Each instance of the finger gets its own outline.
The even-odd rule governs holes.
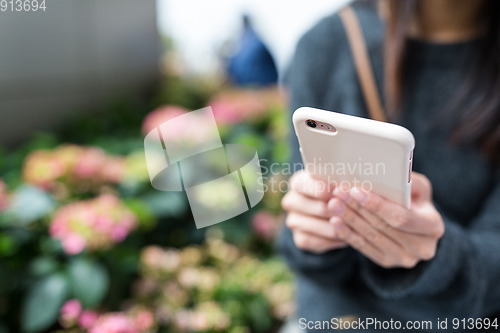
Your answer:
[[[328,205],[331,211],[342,218],[343,221],[351,227],[358,234],[366,239],[370,243],[382,252],[391,257],[395,256],[403,250],[403,247],[393,239],[386,234],[377,229],[368,222],[361,216],[347,206],[338,198],[335,198],[329,201]]]
[[[362,237],[353,230],[343,221],[341,217],[335,216],[330,219],[330,223],[334,226],[337,232],[339,239],[344,241],[353,248],[377,264],[384,265],[386,260],[384,254],[378,249],[368,242]]]
[[[348,246],[346,242],[338,240],[330,240],[310,234],[304,231],[298,230],[293,231],[293,239],[295,244],[299,249],[319,254],[331,250],[335,249],[344,248]]]
[[[412,202],[430,201],[432,197],[432,185],[428,178],[425,175],[413,172],[412,175],[412,185],[411,190]]]
[[[378,265],[385,268],[393,268],[398,267],[409,268],[413,268],[419,261],[418,257],[404,251],[400,251],[393,256],[389,256],[373,245],[370,242],[366,241],[351,228],[339,217],[335,216],[330,219],[330,222],[335,225],[338,232],[339,238],[345,240],[347,244],[348,244],[373,262]]]
[[[329,218],[331,215],[327,208],[327,203],[324,201],[316,199],[313,199],[302,194],[294,191],[290,191],[282,198],[282,206],[285,211],[290,212],[294,212],[301,213],[306,215],[310,215],[322,218]]]
[[[427,219],[421,218],[415,218],[414,212],[403,207],[372,192],[367,192],[353,187],[350,191],[350,196],[363,207],[380,218],[392,227],[401,230],[413,233],[424,234],[434,233],[436,225]]]
[[[415,256],[426,259],[433,255],[436,249],[431,250],[432,246],[429,247],[425,244],[431,244],[434,238],[429,238],[429,234],[422,233],[403,231],[392,227],[384,221],[367,210],[360,206],[355,202],[353,201],[347,205],[353,209],[375,228],[391,239],[407,252]]]
[[[428,260],[434,257],[436,249],[436,245],[433,238],[428,237],[428,235],[422,235],[399,230],[392,227],[384,221],[363,207],[356,201],[341,195],[342,196],[337,196],[338,189],[336,189],[333,194],[338,198],[343,197],[347,202],[343,201],[350,209],[356,212],[368,223],[380,232],[388,237],[401,248],[401,249],[415,257],[420,258],[424,260]]]
[[[358,201],[352,199],[352,198],[347,190],[336,188],[333,193],[335,197],[340,198],[350,209],[354,211],[361,216],[375,228],[386,235],[397,241],[401,233],[400,233],[398,229],[393,228],[381,218],[371,211],[362,206]]]
[[[322,180],[317,179],[313,177],[304,170],[300,170],[293,175],[290,180],[290,188],[294,191],[301,193],[307,196],[312,198],[316,198],[321,200],[326,201],[332,197],[333,187],[329,184]]]
[[[294,212],[288,214],[286,220],[286,224],[290,229],[303,231],[308,233],[325,239],[332,240],[338,240],[338,236],[334,226],[329,223],[328,224],[328,220],[302,214]]]

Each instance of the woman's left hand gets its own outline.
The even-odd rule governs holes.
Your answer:
[[[419,261],[432,259],[435,255],[438,241],[444,234],[444,223],[441,216],[432,203],[432,189],[430,181],[423,175],[413,172],[411,209],[407,209],[371,192],[365,192],[356,188],[351,188],[348,192],[339,188],[334,189],[334,197],[328,203],[328,208],[334,216],[330,220],[338,232],[339,238],[377,264],[385,268],[392,268],[396,267],[413,268]]]

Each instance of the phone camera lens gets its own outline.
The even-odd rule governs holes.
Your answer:
[[[317,123],[315,121],[311,120],[307,120],[307,122],[306,122],[309,127],[313,128],[317,127]]]

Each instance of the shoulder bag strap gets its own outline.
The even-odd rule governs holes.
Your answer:
[[[365,39],[357,15],[352,7],[348,6],[339,11],[339,15],[344,25],[351,50],[356,68],[357,74],[368,110],[371,118],[380,121],[386,121],[386,115],[383,108],[377,87],[368,53]]]

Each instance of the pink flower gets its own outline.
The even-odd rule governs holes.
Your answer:
[[[52,158],[56,160],[63,165],[65,173],[73,169],[82,154],[86,148],[81,146],[70,144],[66,144],[58,147],[51,151],[52,153]]]
[[[97,320],[99,316],[97,312],[90,310],[84,310],[80,316],[78,320],[78,325],[84,329],[88,329],[92,327]]]
[[[250,121],[262,119],[271,106],[281,104],[281,96],[276,89],[234,89],[220,92],[211,99],[208,104],[212,107],[216,121],[220,125],[232,124],[239,123],[243,121]]]
[[[149,246],[144,247],[141,252],[141,262],[147,266],[151,268],[157,268],[161,266],[164,257],[164,253],[163,249],[157,246],[153,245],[149,245]]]
[[[77,234],[73,233],[71,233],[63,238],[62,242],[62,246],[65,252],[71,255],[73,255],[77,254],[81,252],[85,249],[86,244],[86,240],[81,236]]]
[[[127,312],[113,312],[101,314],[91,310],[87,310],[83,311],[78,319],[78,325],[89,333],[143,333],[150,332],[154,322],[154,317],[152,312],[143,308],[136,310],[131,309]]]
[[[194,331],[208,331],[210,328],[211,324],[207,314],[203,312],[195,311],[192,316],[192,320],[191,324]]]
[[[115,243],[123,241],[132,230],[136,228],[138,224],[136,216],[114,195],[105,194],[93,199],[69,204],[59,209],[55,214],[49,227],[49,232],[52,237],[61,241],[64,251],[71,255],[76,254],[84,250],[87,246],[89,250],[102,249],[106,249],[110,247]]]
[[[164,141],[174,145],[179,149],[186,149],[188,150],[196,147],[203,143],[213,140],[213,133],[212,128],[210,125],[210,116],[206,114],[198,114],[194,113],[187,117],[180,118],[176,127],[172,127],[167,131],[162,131],[162,136]]]
[[[174,318],[174,324],[179,331],[186,331],[191,329],[193,312],[191,311],[185,310],[181,310],[177,312],[176,311]]]
[[[135,319],[135,323],[138,330],[143,331],[147,330],[151,328],[154,322],[154,318],[152,313],[149,311],[145,310],[141,310],[136,314]]]
[[[53,158],[51,151],[42,150],[36,151],[27,156],[25,160],[22,172],[24,181],[31,184],[38,186],[47,190],[53,187],[55,181],[64,174],[64,165],[59,161]]]
[[[270,240],[274,238],[278,229],[279,225],[275,216],[270,213],[266,211],[261,210],[254,215],[252,219],[252,227],[255,233],[266,240]]]
[[[0,179],[0,212],[8,207],[8,203],[9,201],[7,191],[7,187],[4,182]]]
[[[103,181],[111,183],[119,183],[122,179],[125,174],[126,169],[125,168],[125,158],[113,158],[109,157],[105,162],[102,168],[101,173],[101,177]]]
[[[64,321],[71,322],[76,320],[80,314],[82,310],[82,307],[80,302],[76,299],[71,299],[66,302],[62,307],[60,311],[61,316]]]
[[[112,228],[111,232],[110,237],[111,235],[111,240],[117,243],[122,241],[127,237],[129,229],[124,226],[120,225],[116,225]]]
[[[245,116],[246,110],[242,113],[241,106],[231,101],[218,100],[210,101],[210,107],[211,105],[217,123],[221,125],[238,123],[243,121]]]
[[[80,157],[73,170],[74,175],[80,178],[92,178],[98,176],[106,162],[106,156],[104,152],[100,149],[96,148],[87,148]]]
[[[163,123],[171,119],[186,113],[190,111],[180,106],[174,105],[166,105],[158,108],[154,110],[146,116],[143,122],[142,127],[142,131],[143,135],[147,135],[149,132]]]
[[[134,321],[123,313],[108,313],[100,316],[94,324],[89,330],[88,333],[139,333],[140,331],[135,328]]]
[[[99,148],[73,145],[63,145],[51,150],[44,150],[36,151],[27,156],[24,162],[23,171],[23,178],[26,182],[54,192],[57,191],[57,186],[61,181],[65,185],[79,185],[83,181],[84,185],[99,186],[109,183],[117,183],[121,181],[124,176],[126,171],[124,158],[106,155],[104,151]]]
[[[102,207],[107,207],[116,206],[118,203],[119,205],[119,200],[117,196],[110,194],[104,194],[100,196],[98,201],[95,201]]]
[[[112,218],[108,216],[98,216],[95,220],[94,226],[96,231],[103,233],[107,233],[112,232],[114,222]]]
[[[137,219],[135,215],[134,214],[130,212],[131,213],[124,213],[118,223],[119,224],[128,229],[133,229],[137,223]]]

